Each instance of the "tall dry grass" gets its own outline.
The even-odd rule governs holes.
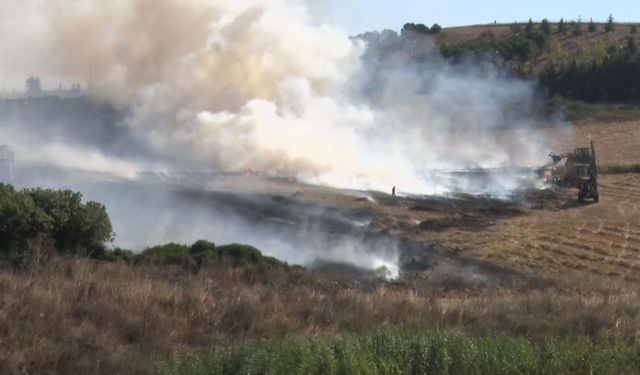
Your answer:
[[[317,273],[301,269],[275,270],[255,273],[239,269],[209,269],[194,273],[178,267],[160,266],[132,266],[81,259],[55,259],[47,264],[24,272],[8,268],[0,271],[0,373],[142,373],[151,371],[156,360],[172,353],[206,348],[215,343],[230,343],[249,338],[278,338],[292,336],[326,336],[346,332],[360,332],[389,327],[403,327],[415,330],[453,329],[475,334],[501,332],[525,335],[533,339],[551,336],[587,335],[597,337],[633,338],[640,328],[640,310],[636,290],[580,291],[569,289],[447,289],[430,287],[428,283],[415,280],[398,283],[374,282],[339,282]]]

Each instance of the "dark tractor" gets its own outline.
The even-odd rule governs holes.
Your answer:
[[[589,148],[576,148],[573,153],[567,153],[559,155],[552,153],[549,155],[553,160],[555,165],[565,158],[566,160],[564,177],[558,181],[565,186],[579,188],[578,200],[584,203],[587,199],[591,199],[595,202],[599,202],[598,184],[597,179],[598,175],[597,170],[596,155],[593,140]]]

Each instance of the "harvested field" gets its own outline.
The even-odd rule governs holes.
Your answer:
[[[370,332],[372,327],[384,329],[406,328],[412,331],[455,330],[475,337],[499,332],[527,338],[535,343],[551,338],[583,336],[606,344],[611,338],[633,343],[640,329],[637,282],[640,278],[640,173],[600,175],[600,204],[578,204],[575,189],[524,191],[507,201],[469,195],[394,197],[382,192],[341,190],[301,184],[293,180],[234,175],[219,179],[213,191],[181,190],[173,197],[188,207],[231,210],[260,229],[300,235],[297,243],[303,246],[307,227],[334,238],[348,235],[366,245],[397,240],[401,254],[401,278],[392,282],[343,264],[320,263],[315,271],[298,268],[260,273],[239,269],[204,269],[197,273],[178,266],[127,265],[75,259],[53,259],[50,263],[28,270],[0,269],[0,371],[4,373],[146,373],[174,353],[190,353],[207,349],[214,344],[235,344],[247,339],[295,337],[329,339],[344,332]],[[545,129],[559,132],[556,138],[569,148],[584,144],[592,134],[603,163],[640,163],[633,141],[640,138],[640,123],[609,124],[578,124],[571,133],[563,129]],[[130,194],[140,187],[120,186]]]
[[[370,226],[373,231],[389,231],[414,241],[432,241],[444,249],[462,256],[491,262],[511,270],[562,279],[634,281],[640,280],[640,175],[634,172],[600,176],[600,204],[580,204],[577,200],[577,190],[542,191],[522,197],[511,203],[482,198],[467,197],[443,198],[392,198],[383,193],[370,192],[372,200],[362,200],[333,195],[313,188],[304,192],[308,198],[334,202],[344,207],[373,210],[376,214]],[[557,141],[561,152],[587,145],[592,138],[595,142],[600,167],[640,164],[640,122],[619,123],[579,123],[570,128],[546,128],[549,138]]]
[[[615,165],[633,165],[640,164],[640,121],[631,121],[627,122],[615,122],[611,123],[591,122],[583,122],[575,124],[571,129],[557,128],[547,128],[543,130],[550,138],[556,140],[559,151],[570,150],[576,147],[584,147],[588,145],[590,140],[594,140],[597,149],[599,165],[604,167]]]

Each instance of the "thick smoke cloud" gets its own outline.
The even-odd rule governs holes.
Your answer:
[[[29,0],[0,3],[0,69],[4,86],[15,87],[31,74],[38,74],[47,82],[88,82],[92,100],[107,102],[117,110],[98,122],[91,111],[86,115],[43,119],[1,119],[0,139],[16,148],[20,162],[83,173],[57,176],[48,186],[77,188],[108,206],[122,245],[139,247],[165,241],[187,242],[201,238],[252,243],[269,253],[297,263],[310,263],[316,258],[335,260],[372,268],[384,265],[397,272],[398,252],[394,244],[364,243],[362,238],[348,233],[334,238],[305,226],[289,231],[274,231],[272,227],[260,227],[228,208],[202,209],[201,201],[192,204],[176,196],[171,184],[163,191],[157,183],[145,185],[144,172],[151,171],[163,176],[204,171],[228,172],[259,171],[274,175],[294,176],[306,182],[349,188],[390,190],[395,185],[402,192],[430,194],[455,190],[503,195],[520,186],[520,176],[506,173],[486,178],[483,184],[442,170],[532,165],[541,163],[548,149],[547,142],[526,129],[534,122],[527,105],[533,97],[533,86],[471,64],[452,66],[438,58],[427,38],[396,51],[391,46],[400,36],[389,32],[351,39],[340,29],[317,22],[310,10],[327,9],[296,0],[108,0]],[[46,168],[24,178],[27,185],[43,185]],[[412,55],[417,48],[431,55],[421,60]]]
[[[362,59],[367,45],[360,39],[350,39],[339,29],[315,23],[305,3],[296,0],[190,1],[153,0],[61,1],[33,2],[13,6],[36,15],[37,25],[27,39],[38,40],[46,65],[41,69],[57,77],[89,77],[93,94],[129,111],[126,121],[136,139],[157,154],[171,155],[177,169],[257,170],[278,174],[295,175],[312,182],[348,187],[385,189],[397,184],[404,191],[428,193],[446,191],[451,183],[429,170],[531,164],[542,159],[541,141],[527,133],[508,142],[497,141],[492,127],[515,119],[521,126],[526,118],[505,118],[505,109],[531,99],[533,89],[527,84],[507,79],[470,67],[454,68],[441,61],[412,66],[397,53],[391,58]],[[369,46],[368,57],[386,51]]]

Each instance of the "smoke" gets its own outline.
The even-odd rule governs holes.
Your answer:
[[[497,141],[493,128],[513,119],[520,128],[527,118],[506,118],[505,110],[532,99],[533,88],[528,84],[467,66],[455,68],[442,61],[410,65],[403,58],[379,58],[386,52],[369,39],[369,50],[361,39],[349,39],[341,29],[315,23],[304,2],[292,0],[190,1],[153,0],[61,1],[33,2],[12,6],[29,10],[38,22],[26,40],[36,40],[46,65],[41,70],[54,76],[90,79],[93,93],[130,112],[126,122],[134,136],[157,154],[172,155],[175,169],[258,170],[276,174],[295,175],[310,182],[356,188],[388,189],[396,184],[405,192],[433,193],[447,191],[449,182],[432,174],[428,170],[532,164],[541,160],[541,141],[526,133],[505,142]]]
[[[367,38],[349,38],[342,29],[317,22],[306,2],[295,0],[109,0],[27,0],[0,4],[0,52],[3,56],[0,67],[7,77],[2,84],[15,86],[15,78],[36,74],[63,82],[88,82],[93,99],[108,102],[124,115],[96,125],[93,133],[84,122],[59,125],[49,131],[20,124],[4,129],[0,136],[30,162],[130,178],[149,170],[168,174],[186,171],[239,172],[252,169],[272,175],[295,176],[305,182],[348,188],[389,190],[396,185],[401,192],[428,194],[455,190],[502,195],[520,186],[520,176],[500,174],[479,186],[472,181],[443,170],[539,165],[550,146],[527,128],[535,124],[528,107],[535,93],[532,85],[471,64],[452,66],[438,57],[429,40],[422,40],[421,51],[428,51],[431,57],[416,60],[412,50],[393,50],[393,40],[402,37],[392,33],[372,34]],[[128,224],[119,223],[124,244],[144,232],[156,242],[162,237],[176,242],[206,235],[210,229],[195,230],[193,226],[181,226],[166,213],[151,213],[143,218],[156,218],[154,230],[136,231]],[[325,253],[328,258],[363,262],[363,251],[350,241],[330,245]],[[253,241],[263,249],[268,229],[253,238],[223,225],[217,236],[232,232],[237,240]],[[370,266],[397,263],[393,254],[369,259]],[[160,197],[148,207],[177,207],[175,202]],[[308,262],[313,256],[300,256],[292,249],[285,258]],[[198,218],[194,207],[174,212]],[[273,253],[284,247],[282,237],[272,237],[281,244],[269,246]],[[123,206],[106,194],[95,194],[113,202],[118,213]],[[124,212],[114,217],[128,223]],[[222,223],[207,216],[205,222]],[[253,227],[242,220],[241,228]],[[323,236],[315,244],[327,243]],[[312,9],[328,10],[316,4]]]

